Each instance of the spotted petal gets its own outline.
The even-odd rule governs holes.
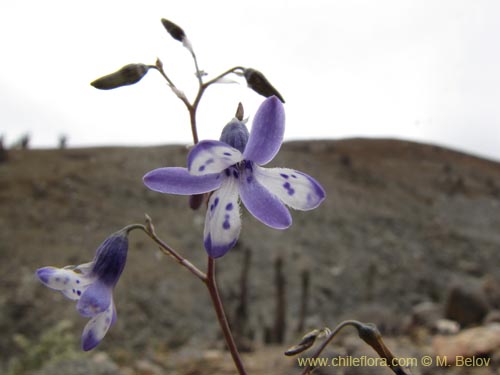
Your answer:
[[[223,142],[210,140],[202,141],[193,147],[188,156],[188,171],[193,175],[204,175],[208,174],[219,173],[231,166],[241,161],[243,157],[240,151],[230,146]]]
[[[110,304],[106,310],[94,316],[86,325],[83,332],[82,337],[82,349],[87,352],[97,346],[104,337],[107,332],[109,328],[116,320],[116,311],[115,306],[112,300]]]
[[[247,145],[243,153],[244,159],[252,161],[260,165],[264,165],[271,161],[280,149],[283,140],[285,125],[285,117],[283,105],[279,99],[274,96],[265,100],[259,108],[255,116]]]
[[[283,202],[290,207],[297,210],[310,210],[318,207],[325,197],[325,192],[319,183],[314,179],[306,174],[291,169],[281,168],[273,168],[271,169],[255,166],[254,174],[257,181],[274,194]]]
[[[238,238],[241,226],[240,211],[238,199],[238,173],[225,178],[221,188],[214,192],[209,200],[205,223],[204,236],[204,245],[209,255],[214,258],[221,257],[234,246]]]
[[[92,284],[91,284],[83,294],[78,302],[76,307],[78,311],[82,316],[89,317],[93,317],[107,310],[111,303],[112,299],[112,287],[106,284],[99,280],[97,280]]]
[[[253,171],[254,165],[248,165],[242,172],[240,183],[240,194],[242,202],[252,215],[265,224],[276,229],[284,229],[289,227],[293,221],[288,210],[278,198],[275,194],[271,193],[268,189],[258,182],[254,175]]]
[[[188,195],[205,193],[216,189],[221,185],[222,179],[220,174],[212,174],[200,176],[195,176],[189,173],[186,168],[172,167],[166,168],[159,168],[151,171],[146,174],[143,179],[145,185],[150,189],[158,192],[171,194]]]
[[[37,270],[36,274],[38,278],[43,284],[52,289],[60,291],[68,298],[72,300],[78,300],[84,292],[93,281],[94,279],[83,273],[78,273],[73,270],[67,269],[63,269],[52,267],[44,267]]]

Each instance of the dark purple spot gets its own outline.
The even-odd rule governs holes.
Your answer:
[[[76,283],[79,284],[80,282],[80,280],[76,280]]]
[[[230,170],[228,169],[227,170],[226,168],[225,173],[228,178],[231,174]]]
[[[232,154],[228,152],[224,152],[223,155],[228,156],[232,156]]]
[[[253,170],[252,163],[247,161],[245,161],[244,164],[245,164],[245,168],[252,171]]]
[[[253,180],[253,176],[248,176],[246,179],[247,183],[251,183]]]
[[[286,182],[283,186],[287,191],[288,195],[293,195],[295,192],[296,191],[292,188],[290,183],[288,182]]]
[[[73,291],[71,292],[76,293],[76,290],[74,289],[71,290]]]
[[[291,174],[292,179],[293,178],[297,178],[297,176],[295,174]]]
[[[213,204],[214,204],[214,208],[215,207],[218,205],[219,201],[219,197],[216,197]]]
[[[287,179],[290,177],[286,174],[281,173],[280,176],[286,179]]]
[[[233,205],[232,203],[228,203],[226,206],[226,211],[231,211],[233,209]]]
[[[210,211],[213,211],[215,207],[214,204],[211,204],[210,207]]]
[[[57,282],[61,281],[60,280],[60,277],[56,277],[55,280]]]
[[[216,180],[220,179],[220,174],[216,176]]]
[[[203,165],[199,167],[198,170],[200,172],[204,171],[205,169],[205,165]]]
[[[224,221],[222,227],[223,225],[223,229],[227,230],[230,229],[231,226],[230,225],[229,221],[225,220],[227,221]]]
[[[77,290],[77,295],[80,296],[81,296],[81,291],[79,290]]]
[[[214,159],[213,158],[209,158],[211,159],[206,160],[205,165],[208,165],[214,163]]]
[[[239,172],[237,170],[233,170],[233,174],[234,178],[238,179],[239,177]]]

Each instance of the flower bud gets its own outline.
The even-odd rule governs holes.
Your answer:
[[[233,119],[224,127],[220,137],[220,141],[224,142],[232,147],[236,148],[238,150],[243,153],[249,138],[249,133],[245,123],[237,119]]]
[[[250,88],[257,93],[265,97],[270,97],[274,95],[283,103],[285,103],[284,99],[280,94],[271,84],[263,74],[255,69],[248,68],[244,70],[244,76],[247,82],[249,88]]]
[[[329,328],[326,327],[322,329],[315,329],[302,337],[301,341],[297,344],[287,349],[287,350],[284,354],[287,356],[293,356],[303,352],[313,346],[317,338],[323,337],[329,335],[331,332]]]
[[[106,90],[113,89],[124,86],[134,84],[141,80],[145,76],[149,69],[148,65],[137,63],[139,64],[130,64],[126,65],[117,71],[115,72],[97,79],[90,84],[97,89]]]
[[[236,111],[235,118],[239,120],[239,121],[243,121],[244,115],[244,109],[242,103],[240,103],[242,102],[238,103],[237,109]]]
[[[166,30],[171,36],[174,39],[178,41],[183,42],[185,37],[186,37],[185,33],[182,28],[170,21],[162,17],[161,21]]]
[[[114,286],[118,281],[125,266],[128,249],[128,240],[127,233],[124,229],[113,234],[104,241],[98,248],[94,259],[91,273],[97,277],[107,285]]]

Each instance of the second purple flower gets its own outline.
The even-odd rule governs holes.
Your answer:
[[[204,244],[209,256],[216,258],[222,256],[235,245],[239,236],[241,224],[239,203],[240,199],[251,214],[264,224],[276,229],[286,229],[293,223],[290,213],[285,205],[298,210],[310,210],[318,207],[325,197],[325,192],[318,182],[306,174],[292,169],[282,168],[261,168],[272,160],[279,150],[283,141],[285,118],[283,105],[277,97],[270,97],[263,102],[255,115],[251,133],[249,133],[244,122],[234,119],[223,129],[220,141],[202,141],[193,147],[188,156],[188,168],[171,167],[159,168],[151,171],[144,176],[144,184],[152,190],[170,194],[190,195],[205,193],[213,191],[209,199],[204,231]]]

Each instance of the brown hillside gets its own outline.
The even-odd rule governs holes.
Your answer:
[[[232,315],[238,301],[240,273],[244,249],[251,249],[252,261],[249,278],[250,310],[249,324],[258,338],[263,336],[264,326],[272,325],[274,308],[273,259],[283,256],[287,287],[287,337],[294,342],[300,298],[300,273],[305,269],[310,271],[312,285],[309,324],[334,326],[341,318],[379,319],[378,324],[388,333],[397,331],[415,304],[426,301],[443,302],[450,285],[459,280],[481,281],[500,278],[500,164],[435,146],[392,140],[349,139],[337,141],[294,142],[285,144],[272,165],[294,168],[314,176],[327,190],[327,199],[319,209],[309,212],[293,212],[294,224],[288,231],[277,231],[264,226],[244,211],[240,244],[218,263],[219,278],[227,309]],[[0,165],[0,350],[3,361],[16,353],[11,341],[17,332],[33,339],[63,318],[75,321],[78,335],[85,322],[74,311],[74,304],[36,282],[33,275],[36,268],[46,265],[62,266],[90,261],[96,248],[107,235],[130,223],[143,222],[144,212],[152,217],[158,233],[164,240],[202,269],[206,261],[202,241],[204,212],[189,210],[186,197],[164,195],[150,191],[143,186],[142,177],[147,171],[162,166],[185,166],[187,149],[179,145],[149,148],[111,148],[10,151],[9,161]],[[116,347],[141,353],[160,344],[170,347],[211,345],[220,338],[203,284],[158,252],[152,242],[140,232],[131,234],[129,261],[115,293],[119,319],[99,348],[112,351]]]

